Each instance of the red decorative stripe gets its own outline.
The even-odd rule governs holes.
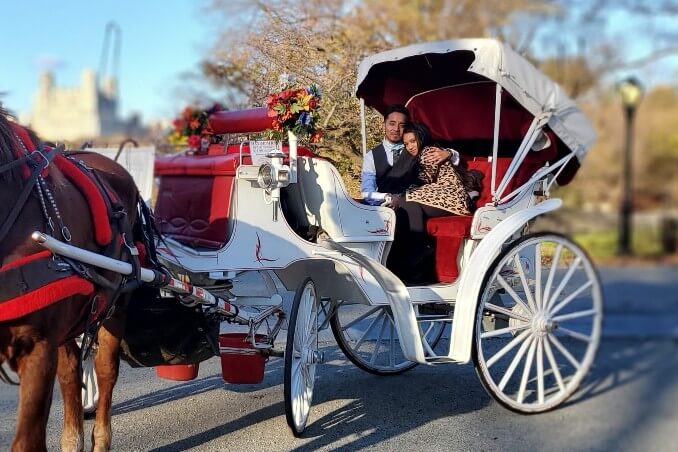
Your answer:
[[[99,190],[92,180],[88,177],[70,161],[62,156],[57,156],[54,160],[57,166],[76,187],[78,187],[87,200],[89,205],[94,227],[96,241],[100,246],[104,246],[110,243],[112,238],[112,231],[109,223],[108,212],[106,205]]]
[[[5,265],[0,267],[0,273],[23,265],[35,260],[42,258],[48,257],[52,254],[49,250],[45,250],[31,255],[24,256],[9,263]]]
[[[94,289],[93,283],[79,276],[71,276],[46,285],[28,293],[6,301],[0,304],[0,322],[16,319],[46,307],[68,297],[76,295],[88,295],[92,293]]]

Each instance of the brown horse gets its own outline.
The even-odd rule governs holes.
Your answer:
[[[62,450],[82,450],[84,445],[81,394],[81,377],[78,371],[79,350],[73,339],[83,331],[95,300],[112,300],[118,292],[111,287],[104,287],[83,278],[74,284],[80,289],[63,292],[66,297],[19,317],[0,321],[0,367],[4,362],[17,373],[20,381],[18,415],[12,450],[46,450],[46,426],[50,409],[55,376],[58,375],[64,406],[64,427],[61,439]],[[70,232],[72,245],[98,252],[105,250],[108,256],[119,259],[126,255],[118,233],[113,226],[111,244],[103,246],[98,242],[88,200],[53,160],[44,173],[49,171],[44,180],[54,202],[43,191],[42,202],[37,189],[32,190],[7,234],[0,238],[0,272],[30,260],[31,256],[44,250],[30,238],[32,231],[45,231],[49,214],[57,225],[53,236],[63,239],[59,231],[63,224]],[[111,442],[110,418],[112,390],[118,376],[119,360],[119,347],[124,326],[124,306],[119,303],[98,331],[98,348],[95,365],[100,394],[92,436],[93,450],[109,450]],[[137,207],[138,191],[130,175],[119,165],[111,160],[93,153],[79,153],[77,157],[97,173],[102,184],[125,210],[124,220],[131,228],[138,219]],[[22,164],[0,174],[0,232],[28,180],[29,167]],[[0,108],[0,170],[19,156],[27,143],[21,144],[16,127],[8,121],[6,112]],[[100,271],[101,276],[117,285],[122,279],[120,275]],[[46,160],[43,154],[36,153],[33,160],[42,166]],[[40,277],[29,273],[34,269],[26,266],[27,279]],[[28,149],[33,149],[33,143],[29,143]]]

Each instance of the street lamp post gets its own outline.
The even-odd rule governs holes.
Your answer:
[[[631,234],[632,194],[632,158],[633,126],[636,110],[643,96],[643,88],[639,81],[634,77],[630,77],[618,84],[618,88],[625,114],[626,126],[626,134],[624,154],[623,179],[623,191],[620,209],[618,255],[627,255],[631,254],[631,246],[630,248]]]

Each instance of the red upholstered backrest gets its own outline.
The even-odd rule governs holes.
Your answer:
[[[487,157],[476,157],[467,161],[468,169],[473,169],[481,171],[484,175],[482,182],[482,188],[480,196],[476,202],[476,207],[481,207],[492,201],[491,191],[492,163]],[[495,185],[496,183],[497,186],[502,179],[511,162],[511,158],[502,158],[497,158],[497,172]]]

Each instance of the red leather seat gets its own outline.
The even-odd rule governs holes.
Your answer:
[[[457,278],[459,273],[457,258],[463,238],[470,237],[470,230],[473,216],[450,216],[448,217],[433,218],[427,221],[427,233],[434,238],[435,246],[435,268],[437,280],[441,282],[454,282]],[[468,168],[481,171],[484,175],[482,191],[476,203],[479,207],[491,202],[490,180],[492,163],[485,156],[468,161]],[[497,180],[501,180],[510,163],[511,158],[498,158],[497,163]]]
[[[441,282],[453,282],[457,279],[459,272],[457,258],[463,238],[470,237],[470,230],[473,216],[451,216],[447,217],[433,218],[427,221],[427,233],[434,237],[435,247],[435,266],[437,279]],[[555,157],[556,151],[556,145],[538,152],[529,152],[520,166],[504,193],[508,194],[531,178],[534,173],[543,166],[545,162]],[[481,171],[484,175],[482,192],[476,202],[477,207],[484,206],[492,201],[491,192],[491,178],[492,162],[488,161],[487,157],[477,157],[467,161],[469,169],[475,169]],[[513,158],[505,157],[498,157],[497,162],[496,184],[498,185],[504,176]],[[549,131],[550,142],[555,143],[555,136]]]

